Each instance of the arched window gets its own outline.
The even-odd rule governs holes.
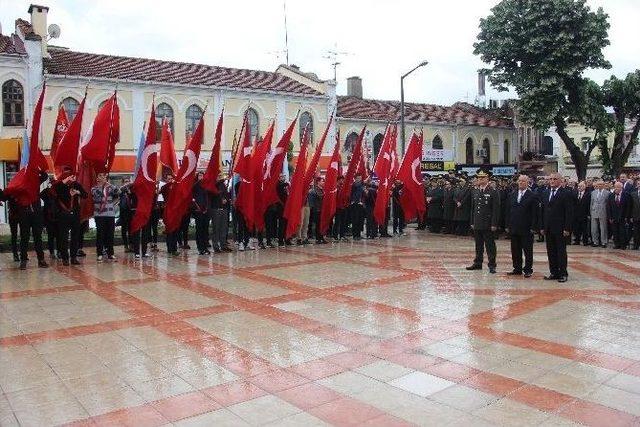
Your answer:
[[[157,125],[156,134],[156,140],[160,141],[161,138],[162,124],[164,117],[168,120],[170,130],[173,135],[175,135],[174,130],[174,113],[172,107],[166,103],[159,103],[156,108],[156,117],[155,115]]]
[[[203,110],[198,105],[194,104],[187,108],[186,113],[186,139],[188,140],[195,130],[196,127],[203,114]]]
[[[490,142],[488,138],[484,138],[482,142],[482,146],[485,152],[485,154],[483,158],[483,164],[487,164],[491,163]]]
[[[347,135],[344,146],[343,151],[347,153],[352,153],[355,144],[358,138],[358,134],[355,132],[351,132],[351,133]]]
[[[474,146],[473,139],[470,137],[466,139],[465,146],[465,162],[468,164],[473,164],[474,162]]]
[[[373,141],[373,145],[374,159],[377,159],[379,153],[384,139],[384,135],[380,133],[379,133],[374,137]]]
[[[7,80],[2,86],[3,123],[4,126],[24,126],[24,93],[22,85],[17,80]]]
[[[63,99],[60,105],[64,107],[69,123],[73,120],[77,113],[79,107],[79,103],[75,98],[71,97],[66,97],[68,98]]]
[[[509,163],[510,159],[510,144],[508,139],[505,139],[503,147],[503,155],[504,163]]]
[[[433,138],[432,143],[432,149],[437,149],[442,150],[443,148],[443,143],[442,138],[438,135],[437,135]]]
[[[250,137],[252,144],[256,140],[259,130],[259,117],[255,109],[251,108],[247,108],[247,114],[248,128]]]
[[[300,115],[299,126],[299,136],[300,144],[302,141],[305,127],[308,125],[309,140],[312,144],[314,141],[314,125],[312,115],[308,112],[304,112]]]

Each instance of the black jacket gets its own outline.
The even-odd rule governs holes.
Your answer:
[[[631,217],[632,213],[632,202],[630,194],[625,192],[620,193],[620,203],[616,203],[616,193],[611,193],[607,201],[607,219],[617,221],[622,221],[627,219]]]
[[[585,190],[585,191],[581,199],[579,197],[579,192],[575,192],[575,208],[574,215],[576,219],[581,221],[585,220],[590,216],[591,194],[590,192]]]
[[[431,199],[428,203],[427,218],[432,219],[443,219],[443,209],[444,189],[437,187],[432,189],[427,193],[427,197],[430,197]]]
[[[539,200],[536,194],[532,190],[527,189],[518,204],[518,198],[519,190],[516,189],[510,193],[506,201],[505,212],[505,227],[509,229],[509,234],[520,235],[527,235],[531,233],[531,230],[535,230],[539,229],[538,221],[539,207]]]
[[[541,225],[545,232],[560,235],[565,231],[571,232],[573,219],[573,197],[570,190],[563,188],[558,188],[553,198],[550,201],[551,187],[542,192],[541,207],[542,222]]]

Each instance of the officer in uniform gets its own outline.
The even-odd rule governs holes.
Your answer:
[[[493,274],[496,272],[496,253],[495,234],[497,230],[500,214],[500,194],[489,186],[489,174],[481,169],[476,175],[477,181],[477,187],[473,192],[472,198],[471,225],[474,234],[476,255],[473,264],[465,269],[470,270],[482,270],[483,256],[485,248],[487,253],[489,272]]]

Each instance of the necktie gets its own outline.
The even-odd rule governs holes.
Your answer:
[[[620,202],[620,195],[617,195],[616,198],[616,202],[619,206]]]
[[[556,191],[554,188],[551,193],[550,197],[549,201],[550,200],[554,197]]]

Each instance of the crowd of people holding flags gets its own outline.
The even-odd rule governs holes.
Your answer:
[[[56,125],[51,151],[53,165],[51,177],[47,160],[39,148],[40,123],[46,88],[44,86],[34,110],[30,139],[21,169],[0,194],[0,200],[9,203],[11,220],[20,235],[20,250],[14,249],[14,257],[22,269],[27,268],[28,250],[32,238],[39,268],[47,268],[41,234],[46,229],[50,259],[60,259],[63,265],[79,265],[84,253],[84,236],[92,217],[96,227],[96,256],[98,262],[116,260],[114,246],[116,226],[120,225],[123,247],[137,259],[149,256],[149,252],[158,250],[158,238],[163,235],[169,256],[179,255],[178,248],[189,249],[189,223],[195,218],[195,239],[199,255],[234,250],[229,242],[233,236],[239,251],[270,247],[296,244],[327,243],[327,235],[339,241],[346,239],[348,234],[355,240],[376,235],[387,236],[392,202],[394,231],[402,233],[405,219],[421,217],[426,209],[420,166],[422,154],[422,134],[414,132],[402,163],[396,155],[397,127],[388,125],[379,155],[371,171],[366,163],[363,147],[364,126],[355,144],[346,171],[342,170],[340,139],[337,134],[328,167],[324,175],[320,175],[319,164],[332,122],[332,116],[317,145],[311,146],[308,129],[304,129],[301,145],[290,183],[283,171],[297,116],[273,147],[275,122],[271,123],[263,136],[252,142],[246,116],[238,138],[234,138],[231,166],[227,172],[221,169],[223,111],[217,122],[211,156],[204,172],[196,170],[204,140],[204,113],[186,144],[182,161],[178,164],[168,123],[163,120],[158,141],[154,106],[139,146],[133,181],[126,177],[120,186],[110,182],[109,176],[119,138],[119,111],[116,91],[100,108],[90,128],[82,135],[82,123],[86,94],[70,124],[61,107]],[[163,234],[158,233],[160,220],[164,227]],[[373,185],[370,174],[376,177],[377,185]]]

